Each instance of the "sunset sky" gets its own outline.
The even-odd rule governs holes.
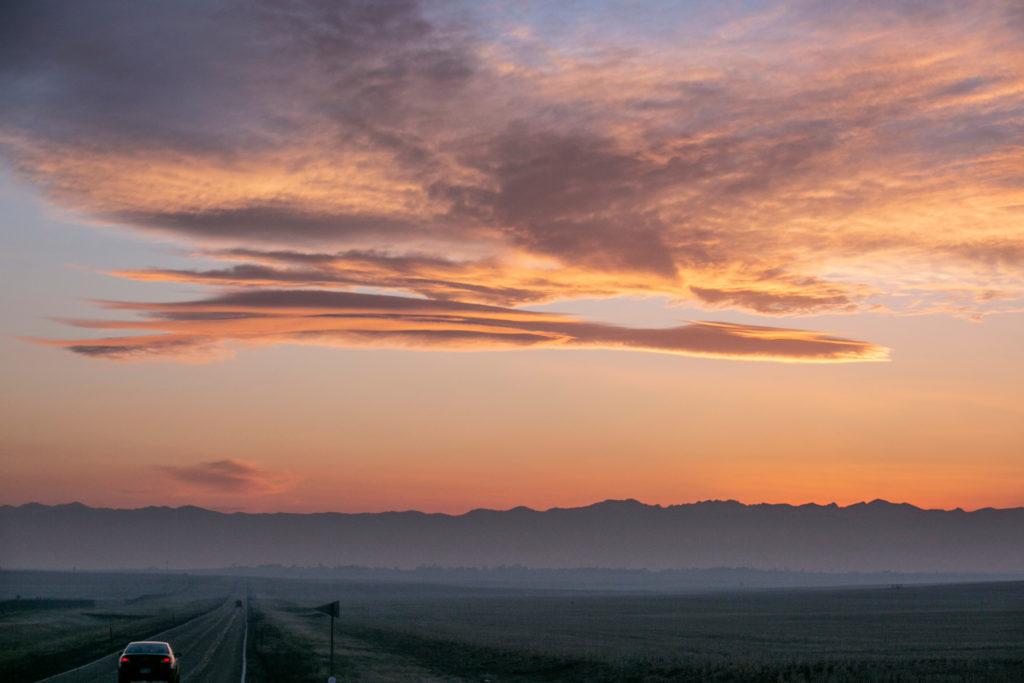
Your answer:
[[[749,502],[852,502],[881,498],[943,508],[1024,507],[1024,5],[1014,2],[479,2],[44,2],[5,2],[0,10],[0,320],[2,367],[0,504],[79,502],[116,507],[195,504],[224,510],[355,511],[569,506],[628,496],[661,505],[724,497]]]

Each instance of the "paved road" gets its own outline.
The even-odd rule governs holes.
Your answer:
[[[180,660],[182,682],[199,683],[205,681],[232,683],[243,680],[244,644],[246,629],[245,609],[235,607],[235,596],[220,607],[190,621],[148,638],[170,642],[175,651],[184,652]],[[81,667],[44,679],[45,683],[111,683],[116,681],[116,671],[120,650]]]

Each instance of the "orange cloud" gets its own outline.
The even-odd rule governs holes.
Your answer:
[[[82,328],[158,332],[151,334],[83,340],[43,341],[86,356],[119,360],[199,358],[223,352],[232,344],[245,346],[290,343],[336,346],[394,346],[424,349],[578,348],[627,349],[719,358],[800,362],[834,362],[886,360],[889,350],[871,343],[828,336],[814,331],[708,322],[697,322],[673,328],[635,328],[588,322],[561,315],[469,303],[366,294],[304,290],[263,290],[240,292],[192,302],[148,304],[110,302],[107,307],[140,312],[145,316],[139,320],[78,320],[69,322]]]
[[[74,5],[21,8],[6,21],[0,148],[23,176],[43,187],[53,201],[104,223],[172,237],[232,264],[218,269],[122,269],[115,274],[139,280],[187,282],[219,288],[352,290],[361,287],[387,288],[434,299],[511,306],[581,297],[660,295],[701,306],[779,315],[881,311],[904,314],[939,311],[974,317],[1024,307],[1024,187],[1019,170],[1024,163],[1024,44],[1018,14],[996,2],[936,7],[894,1],[852,11],[810,0],[770,4],[762,11],[659,18],[679,39],[647,40],[650,17],[630,17],[622,27],[496,32],[490,13],[410,1],[362,8],[314,0],[283,15],[273,2],[238,7],[227,26],[214,8],[105,6],[87,11]],[[161,342],[167,350],[183,343],[174,333]]]

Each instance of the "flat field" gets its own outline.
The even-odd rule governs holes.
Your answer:
[[[251,660],[255,680],[318,680],[326,673],[322,665],[297,672],[288,665],[313,653],[326,662],[328,618],[307,608],[339,598],[343,614],[336,624],[335,673],[346,679],[402,680],[601,680],[842,681],[869,680],[1024,681],[1024,582],[963,585],[665,594],[498,591],[425,586],[267,581],[253,581]]]
[[[327,673],[329,618],[310,608],[339,599],[342,613],[335,625],[335,673],[340,680],[413,681],[656,681],[679,680],[752,681],[1024,681],[1024,582],[834,589],[757,590],[684,594],[493,589],[413,584],[187,576],[179,574],[70,574],[31,572],[1,572],[0,600],[24,602],[0,615],[0,681],[34,680],[23,666],[41,653],[60,664],[50,674],[106,654],[109,625],[115,625],[118,644],[132,633],[156,632],[171,612],[179,620],[245,594],[248,625],[246,659],[249,682],[324,681]]]

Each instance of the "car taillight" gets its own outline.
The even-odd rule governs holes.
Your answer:
[[[162,662],[165,663],[170,663],[171,659],[169,659],[171,658],[166,656],[162,658]]]
[[[130,661],[128,656],[123,656],[120,658],[120,662],[123,663],[127,663]]]

